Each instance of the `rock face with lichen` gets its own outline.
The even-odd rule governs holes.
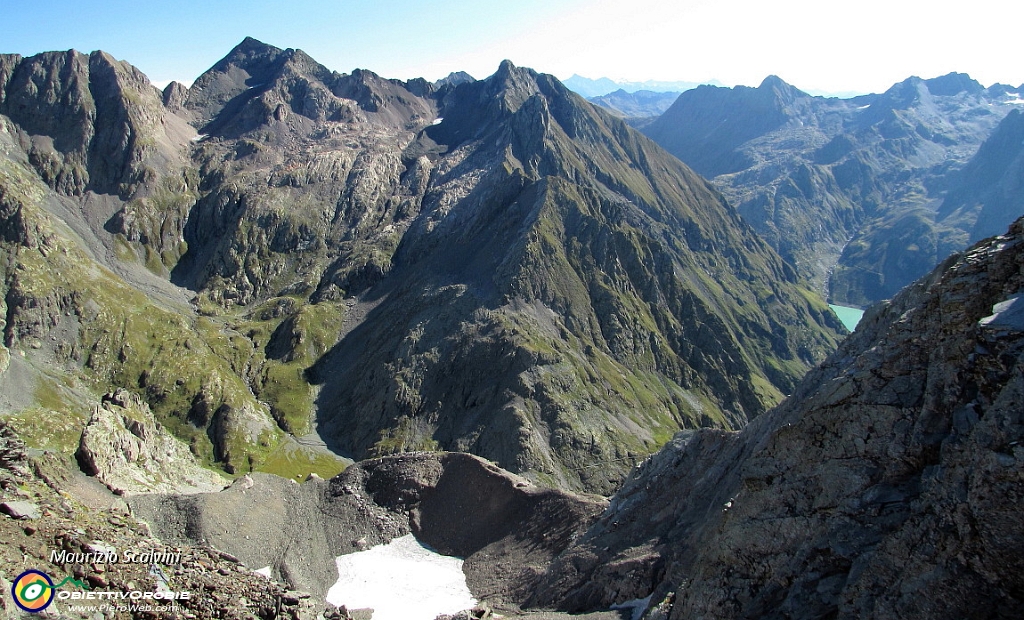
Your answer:
[[[553,564],[532,603],[572,609],[591,609],[653,594],[652,603],[671,610],[668,618],[783,618],[858,617],[867,618],[1016,617],[1024,610],[1021,554],[1024,535],[1017,499],[1024,491],[1024,325],[1015,306],[1024,287],[1024,220],[1018,220],[1005,235],[991,238],[951,258],[929,275],[865,316],[857,331],[823,364],[808,375],[790,399],[740,432],[700,431],[683,433],[634,472],[597,524]]]
[[[156,424],[148,405],[138,396],[120,388],[113,393],[105,395],[102,404],[95,409],[83,432],[76,456],[84,472],[96,477],[113,491],[120,493],[219,491],[226,483],[225,479],[211,471],[201,468],[187,446]]]

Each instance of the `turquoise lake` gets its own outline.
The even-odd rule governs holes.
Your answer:
[[[852,332],[855,328],[864,314],[864,310],[856,308],[837,305],[829,304],[833,310],[847,329]]]

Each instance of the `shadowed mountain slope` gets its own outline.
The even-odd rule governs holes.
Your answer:
[[[938,211],[938,218],[949,226],[969,231],[972,241],[999,233],[995,226],[997,222],[1017,217],[1024,212],[1024,112],[1014,109],[999,125],[974,156],[953,178],[948,191]]]
[[[886,304],[875,307],[826,363],[809,373],[790,399],[737,434],[711,430],[685,431],[633,473],[597,523],[552,565],[532,604],[590,610],[649,595],[661,618],[927,618],[939,616],[989,618],[1016,617],[1023,608],[1020,556],[1022,526],[1016,499],[1022,491],[1024,422],[1020,405],[1024,389],[1024,320],[1019,297],[1024,287],[1024,218],[1013,224],[1008,233],[982,242],[949,260]]]

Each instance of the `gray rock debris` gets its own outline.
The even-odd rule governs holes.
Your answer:
[[[534,582],[555,555],[567,547],[606,505],[605,500],[538,487],[475,456],[458,453],[409,453],[357,463],[330,481],[312,479],[301,485],[267,474],[253,474],[221,492],[190,495],[139,495],[128,500],[136,516],[150,523],[153,533],[162,540],[176,544],[208,544],[237,558],[250,567],[271,566],[275,576],[321,599],[337,578],[336,557],[368,548],[410,533],[439,552],[465,558],[464,569],[470,589],[493,604],[515,609],[532,592]]]
[[[35,503],[24,501],[7,501],[0,504],[0,511],[9,516],[15,519],[23,519],[34,520],[39,519],[41,515],[39,507]]]

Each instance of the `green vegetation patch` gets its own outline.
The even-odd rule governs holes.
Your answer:
[[[223,352],[238,348],[239,340],[232,342],[229,335],[222,334],[222,326],[212,321],[202,322],[159,306],[86,257],[75,244],[55,231],[48,217],[33,203],[24,203],[21,211],[39,233],[40,247],[13,246],[10,250],[11,262],[7,285],[17,293],[14,298],[32,300],[9,310],[16,334],[19,325],[50,324],[63,314],[76,315],[78,327],[75,360],[82,365],[85,379],[96,396],[119,386],[141,393],[149,403],[157,420],[190,445],[206,465],[218,460],[227,471],[246,471],[276,444],[281,434],[238,373],[242,361]],[[58,394],[46,392],[37,395],[44,407],[63,411]],[[214,419],[218,412],[236,412],[235,420],[229,416],[218,425]]]
[[[257,467],[257,471],[273,474],[286,478],[290,478],[300,482],[305,481],[312,473],[326,479],[332,478],[342,472],[352,461],[336,456],[321,449],[302,445],[292,438],[288,438],[280,443],[276,449]]]
[[[402,416],[392,428],[381,430],[379,439],[370,450],[370,454],[375,457],[405,452],[424,451],[439,451],[440,445],[432,437],[433,429],[431,425],[427,424],[421,419]]]

